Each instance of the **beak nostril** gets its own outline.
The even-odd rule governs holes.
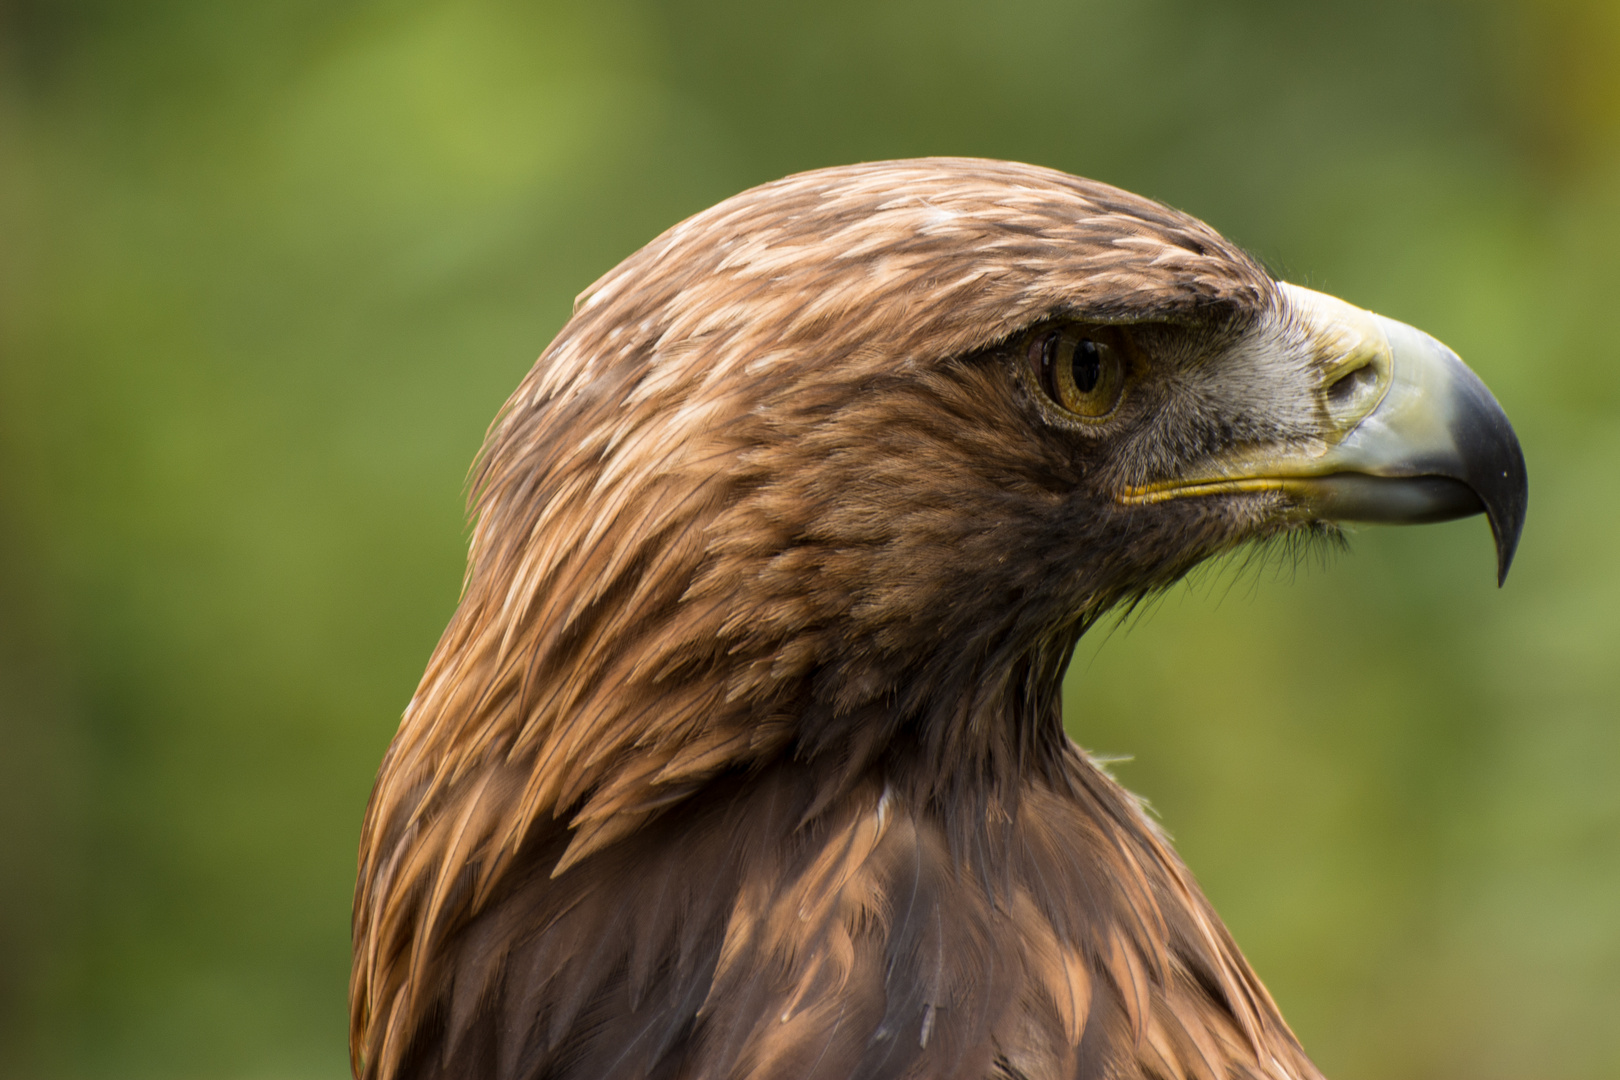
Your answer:
[[[1375,388],[1378,380],[1376,368],[1369,362],[1344,373],[1327,388],[1326,394],[1329,405],[1336,412],[1351,406]]]

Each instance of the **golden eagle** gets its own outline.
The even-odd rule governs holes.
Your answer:
[[[1165,588],[1207,558],[1270,537],[1333,535],[1340,520],[1427,521],[1486,512],[1505,574],[1526,509],[1524,461],[1506,417],[1480,381],[1434,338],[1331,297],[1281,282],[1202,222],[1116,188],[1025,164],[930,158],[812,171],[747,191],[673,227],[594,283],[492,426],[474,476],[475,527],[463,597],[388,750],[365,818],[354,917],[351,1055],[362,1080],[623,1078],[803,1080],[1318,1077],[1186,867],[1139,804],[1064,734],[1059,686],[1077,639],[1109,610]]]

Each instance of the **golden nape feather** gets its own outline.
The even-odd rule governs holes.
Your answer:
[[[1207,557],[1282,535],[1332,535],[1339,520],[1423,521],[1487,512],[1505,571],[1524,511],[1524,465],[1509,425],[1474,375],[1432,337],[1280,281],[1201,222],[1118,189],[1029,165],[931,158],[810,172],[747,191],[674,227],[595,282],[494,423],[476,469],[473,537],[464,595],[387,753],[365,818],[354,917],[351,1055],[362,1080],[592,1078],[1312,1078],[1318,1075],[1188,872],[1139,805],[1064,735],[1059,685],[1076,640],[1107,611],[1166,587]]]

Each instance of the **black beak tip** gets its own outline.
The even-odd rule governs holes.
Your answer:
[[[1516,504],[1512,509],[1491,507],[1488,516],[1496,548],[1498,565],[1498,588],[1504,584],[1516,552],[1524,520],[1527,500],[1525,491],[1521,488]]]
[[[1498,587],[1503,585],[1515,554],[1526,515],[1528,499],[1527,471],[1522,449],[1508,418],[1483,382],[1459,360],[1458,411],[1451,428],[1458,452],[1458,471],[1450,473],[1473,490],[1486,512],[1494,538],[1498,562]]]
[[[1476,489],[1485,505],[1497,552],[1499,588],[1504,584],[1518,546],[1527,511],[1528,495],[1527,471],[1520,449],[1515,439],[1511,444],[1511,460],[1496,470],[1491,483],[1478,485]]]

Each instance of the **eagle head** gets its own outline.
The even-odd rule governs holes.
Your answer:
[[[361,1076],[454,1075],[484,1060],[496,1076],[1203,1075],[1315,1075],[1264,992],[1156,828],[1063,734],[1058,686],[1078,636],[1108,611],[1162,589],[1211,556],[1282,536],[1333,536],[1341,521],[1423,522],[1485,512],[1505,576],[1526,509],[1525,463],[1491,394],[1449,349],[1413,328],[1282,281],[1200,221],[1114,187],[1023,164],[931,158],[815,171],[750,190],[673,227],[594,283],[492,426],[474,478],[476,522],[464,595],[387,755],[367,816],[356,907],[353,1050]]]

